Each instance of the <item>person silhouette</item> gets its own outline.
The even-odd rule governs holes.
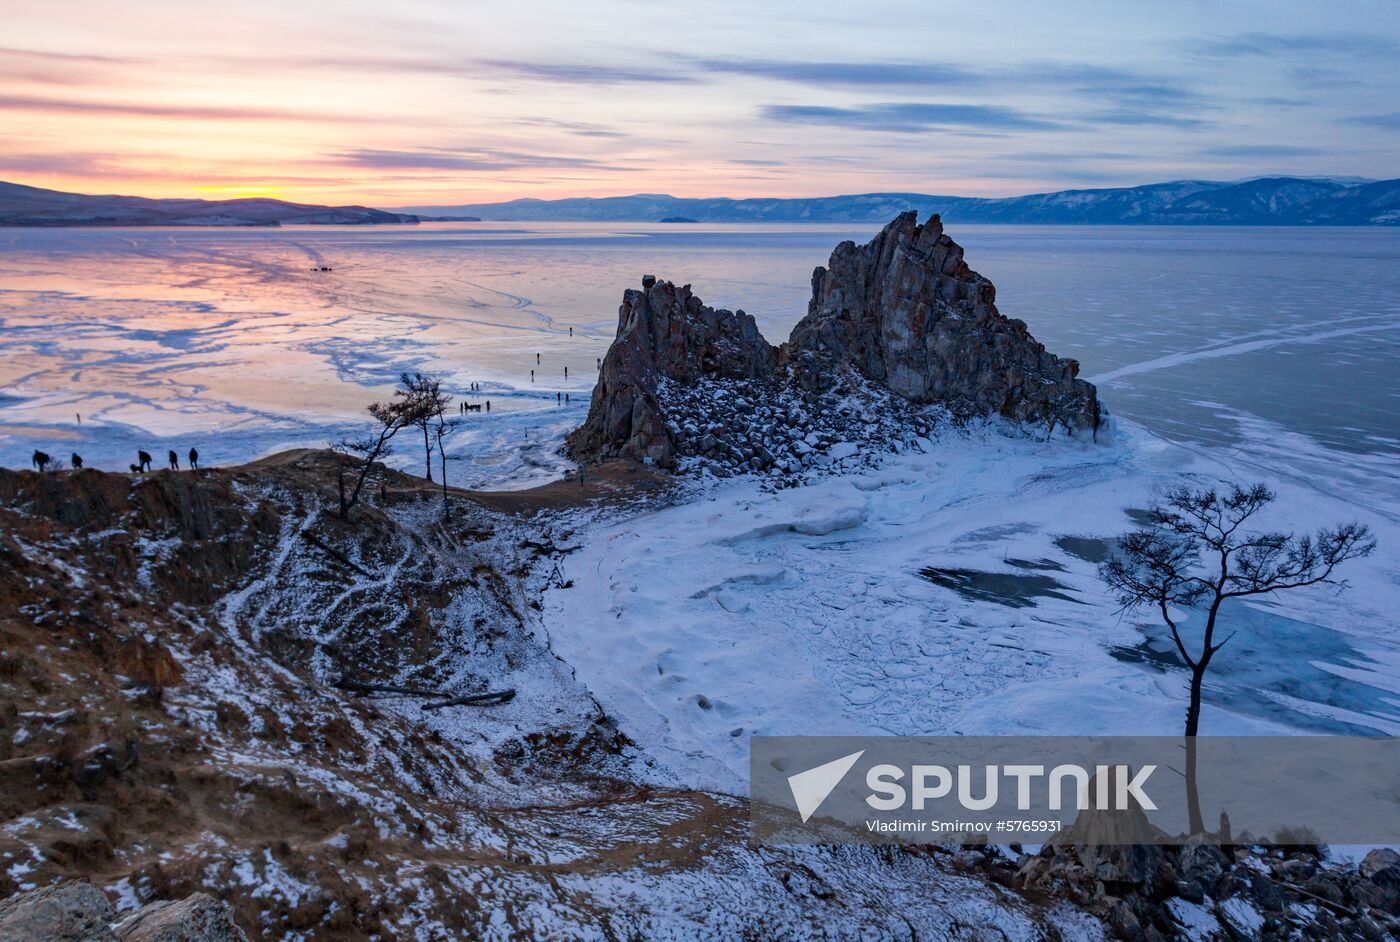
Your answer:
[[[40,473],[44,472],[51,459],[49,455],[39,450],[34,450],[32,457],[32,464]]]
[[[562,400],[562,394],[556,391],[556,404],[560,403]]]
[[[151,455],[143,450],[138,450],[138,458],[137,471],[149,471],[153,460]]]
[[[179,470],[178,456],[175,450],[171,449],[168,453],[169,464],[171,470]]]
[[[198,470],[198,463],[199,455],[196,449],[192,447],[189,451],[188,456],[190,468],[193,470]]]
[[[568,368],[566,365],[564,368],[564,377],[567,378],[568,376]]]
[[[83,469],[83,462],[81,456],[75,452],[70,455],[70,462],[74,470]]]
[[[485,403],[485,410],[488,414],[491,410],[491,404],[488,399]]]
[[[530,374],[531,381],[533,384],[535,377],[535,371],[531,369]]]
[[[537,360],[537,364],[538,366],[541,362],[541,357],[540,353],[537,352],[536,356]]]

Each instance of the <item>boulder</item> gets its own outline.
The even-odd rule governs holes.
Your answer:
[[[0,940],[7,942],[116,942],[117,938],[108,927],[114,916],[111,904],[101,891],[87,883],[71,881],[19,893],[0,902]]]
[[[248,942],[247,937],[234,922],[228,905],[205,893],[196,893],[182,900],[152,903],[126,918],[115,927],[115,933],[120,942]]]
[[[1358,870],[1362,877],[1380,884],[1400,887],[1400,855],[1392,848],[1377,848],[1368,852],[1359,865]]]
[[[182,900],[151,903],[112,925],[116,917],[112,905],[101,891],[86,883],[70,881],[20,893],[0,902],[0,942],[248,942],[247,938],[234,922],[229,905],[205,893],[197,893]]]

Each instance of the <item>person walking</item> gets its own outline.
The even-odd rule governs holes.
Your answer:
[[[192,446],[188,453],[188,458],[190,467],[193,471],[198,469],[198,463],[199,455],[197,450]]]
[[[178,456],[175,450],[171,449],[168,453],[168,457],[171,470],[179,471]]]

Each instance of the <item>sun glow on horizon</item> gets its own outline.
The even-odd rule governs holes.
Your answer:
[[[702,17],[627,3],[599,3],[586,11],[551,1],[482,9],[432,1],[392,11],[363,0],[312,0],[296,5],[244,0],[211,31],[208,10],[136,0],[119,7],[91,2],[10,11],[0,61],[0,178],[54,189],[160,197],[258,197],[387,207],[659,192],[692,197],[807,196],[886,191],[992,196],[1184,178],[1231,179],[1267,174],[1397,176],[1393,159],[1400,117],[1364,105],[1400,99],[1400,17],[1360,4],[1338,32],[1336,11],[1298,7],[1276,17],[1275,33],[1261,33],[1249,11],[1212,8],[1213,34],[1203,35],[1175,12],[1096,6],[1092,24],[1029,0],[1015,0],[924,29],[925,8],[909,1],[880,19],[783,0],[760,10],[721,2]],[[662,46],[647,37],[678,35],[684,46]]]

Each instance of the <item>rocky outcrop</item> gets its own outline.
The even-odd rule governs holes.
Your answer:
[[[20,893],[0,902],[0,939],[11,942],[107,942],[115,938],[108,927],[113,917],[112,906],[103,893],[88,883],[66,882]]]
[[[1391,849],[1372,850],[1357,868],[1327,861],[1324,849],[1314,846],[1217,845],[1206,837],[1193,838],[1181,845],[1094,846],[1059,836],[1034,855],[1019,857],[1013,884],[1028,892],[1070,900],[1104,919],[1117,938],[1141,942],[1180,938],[1218,940],[1328,939],[1349,940],[1400,938],[1400,859]]]
[[[196,893],[182,900],[151,903],[117,922],[113,907],[104,894],[88,883],[69,881],[20,893],[0,902],[0,939],[4,942],[247,942],[247,937],[234,922],[228,905],[205,893]]]
[[[119,942],[247,942],[246,936],[233,921],[229,908],[226,904],[205,893],[196,893],[183,900],[152,903],[121,921],[114,929]]]
[[[617,336],[605,357],[586,423],[569,437],[566,448],[570,454],[588,462],[620,457],[668,466],[673,463],[675,447],[659,397],[660,385],[669,379],[687,385],[706,377],[740,380],[767,380],[776,370],[776,350],[763,339],[752,317],[743,312],[708,307],[692,294],[689,285],[679,287],[646,275],[642,290],[627,289],[619,313]]]
[[[565,453],[584,464],[622,457],[670,467],[691,456],[717,472],[760,471],[783,475],[820,459],[806,456],[823,445],[853,444],[862,450],[927,433],[935,420],[929,406],[957,417],[995,415],[1056,430],[1096,433],[1103,419],[1094,386],[1076,378],[1078,363],[1052,355],[1029,334],[1024,323],[1002,316],[995,306],[995,287],[965,264],[962,249],[945,234],[937,216],[920,226],[914,213],[904,213],[865,246],[844,242],[834,250],[828,267],[815,270],[809,311],[780,350],[768,344],[748,314],[708,308],[685,287],[645,276],[642,290],[628,289],[620,309],[617,336],[604,359],[586,422],[567,439]]]
[[[829,386],[847,365],[910,402],[943,404],[957,415],[1001,415],[1021,422],[1062,424],[1076,430],[1094,430],[1099,420],[1096,392],[1091,384],[1077,379],[1078,362],[1053,355],[1029,334],[1024,322],[1004,317],[995,307],[995,286],[966,265],[961,247],[946,235],[937,214],[921,226],[913,212],[899,216],[864,247],[845,241],[833,251],[828,267],[815,269],[808,315],[796,325],[782,353],[803,385],[819,389]]]

